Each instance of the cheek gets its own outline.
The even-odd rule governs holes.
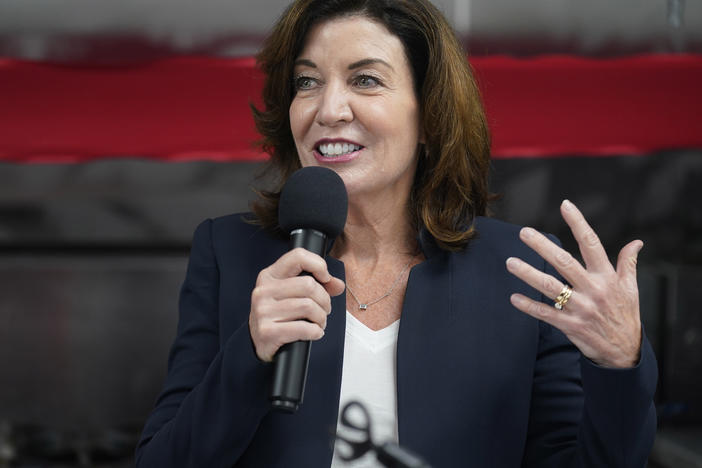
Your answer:
[[[314,120],[315,112],[315,105],[312,100],[294,99],[291,104],[289,110],[290,125],[294,135],[297,134],[297,136],[303,134],[307,131]]]
[[[291,131],[295,140],[296,145],[300,136],[302,125],[301,126],[302,116],[300,106],[297,101],[293,100],[289,109],[289,116]]]
[[[419,125],[419,117],[418,106],[412,95],[391,99],[378,101],[365,108],[369,124],[376,128],[383,128],[383,133],[398,137],[407,142],[408,137],[413,138],[418,133]]]
[[[397,113],[387,118],[383,123],[386,133],[391,136],[390,140],[396,149],[401,151],[414,153],[416,147],[420,140],[419,131],[419,119],[415,109],[407,107],[402,107]]]

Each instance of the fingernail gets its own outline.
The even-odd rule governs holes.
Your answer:
[[[564,199],[562,204],[563,208],[568,211],[572,210],[572,209],[574,206],[572,202],[571,203],[568,199]]]
[[[509,257],[506,261],[506,265],[509,270],[513,270],[516,269],[519,264],[519,260],[513,257]]]
[[[510,297],[510,300],[512,304],[518,307],[524,305],[525,302],[524,298],[516,294],[512,294]]]
[[[534,233],[534,230],[531,228],[526,227],[528,228],[523,228],[521,231],[522,236],[525,238],[529,238],[533,237]]]

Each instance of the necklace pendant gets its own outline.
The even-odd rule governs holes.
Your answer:
[[[359,304],[359,310],[365,310],[363,311],[367,310],[368,306],[368,304]]]

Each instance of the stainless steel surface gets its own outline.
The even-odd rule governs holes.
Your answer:
[[[13,424],[36,425],[62,431],[100,431],[109,428],[140,427],[154,402],[165,375],[167,351],[174,336],[177,317],[177,295],[185,270],[186,257],[142,257],[116,256],[72,257],[32,255],[0,258],[0,376],[0,421],[9,421]]]
[[[195,227],[204,219],[247,210],[249,202],[254,196],[250,184],[261,167],[259,163],[216,163],[206,162],[178,163],[126,158],[122,159],[109,159],[83,164],[16,164],[0,162],[0,246],[75,245],[149,246],[157,248],[168,246],[188,247]]]
[[[652,467],[669,468],[702,468],[702,429],[698,428],[678,428],[676,429],[664,429],[658,432],[650,459]]]

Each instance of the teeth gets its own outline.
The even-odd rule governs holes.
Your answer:
[[[317,148],[321,154],[326,157],[334,157],[360,150],[360,145],[351,144],[347,143],[331,143],[327,144],[322,144]]]

